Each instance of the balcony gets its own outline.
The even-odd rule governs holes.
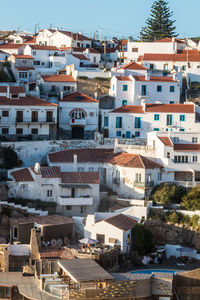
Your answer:
[[[33,119],[29,118],[27,119],[16,119],[16,122],[14,123],[19,124],[27,124],[25,125],[34,124],[32,125],[36,124],[34,125],[49,124],[55,124],[56,122],[55,123],[55,118],[46,118],[40,119],[42,118],[37,119]]]
[[[136,182],[136,180],[133,184],[134,186],[139,187],[145,188],[149,187],[153,187],[154,185],[154,181],[142,182]]]
[[[60,195],[58,197],[58,204],[63,205],[76,206],[89,205],[93,205],[93,198],[91,197],[78,197],[74,198],[70,196]]]
[[[71,119],[70,122],[70,126],[86,126],[86,119]]]

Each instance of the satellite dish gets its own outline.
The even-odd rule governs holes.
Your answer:
[[[55,248],[57,245],[57,241],[54,239],[52,239],[51,242],[50,242],[52,247]]]
[[[69,245],[70,244],[70,240],[66,235],[64,238],[64,243],[65,245]]]
[[[58,239],[57,239],[56,243],[57,241],[57,246],[60,247],[62,247],[63,243],[62,239],[60,238]]]

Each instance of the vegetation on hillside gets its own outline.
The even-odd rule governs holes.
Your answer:
[[[141,256],[147,255],[155,251],[155,244],[152,232],[149,229],[145,228],[143,224],[139,223],[132,229],[131,235],[132,245],[132,249],[138,253]]]

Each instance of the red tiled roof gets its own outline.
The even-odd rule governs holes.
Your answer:
[[[119,68],[120,69],[135,70],[146,70],[148,69],[142,66],[143,65],[138,64],[135,62],[131,62]]]
[[[17,99],[12,99],[5,97],[0,97],[0,105],[7,105],[24,106],[58,106],[57,104],[53,103],[51,103],[47,101],[31,96],[27,96]]]
[[[0,44],[0,49],[16,49],[26,46],[23,44]]]
[[[30,49],[39,50],[46,50],[55,51],[59,51],[59,48],[55,46],[51,46],[41,45],[28,45],[32,48]]]
[[[107,161],[107,163],[120,166],[134,168],[153,169],[158,168],[162,168],[163,166],[150,160],[143,156],[138,154],[120,153],[119,153],[114,156],[114,157]]]
[[[72,55],[80,60],[90,60],[88,59],[82,54],[75,54],[73,53]]]
[[[187,62],[185,61],[194,62],[199,62],[200,60],[200,55],[194,54],[196,55],[191,54],[187,55],[188,54],[157,54],[145,53],[143,57],[143,61],[176,61],[180,61]]]
[[[64,163],[69,163],[73,162],[74,154],[78,155],[77,156],[77,161],[80,162],[98,162],[102,162],[102,163],[106,161],[110,158],[113,157],[114,153],[113,149],[99,149],[91,148],[93,149],[85,148],[83,149],[73,149],[65,150],[53,153],[49,153],[48,155],[49,159],[50,162],[55,163],[59,162]]]
[[[174,151],[198,151],[199,153],[200,149],[200,144],[174,144]]]
[[[170,138],[168,137],[158,137],[162,142],[164,145],[169,147],[173,146],[173,144]]]
[[[61,182],[64,183],[86,183],[95,184],[99,184],[99,173],[97,172],[62,172],[61,175]]]
[[[34,180],[28,168],[23,168],[25,169],[16,170],[18,171],[13,171],[11,174],[16,182],[25,182],[34,181]]]
[[[34,223],[34,222],[41,225],[47,226],[61,224],[74,223],[73,219],[68,217],[63,216],[56,214],[52,215],[42,216],[32,216],[21,218],[16,218],[18,219],[12,218],[12,220],[16,220],[18,224],[25,224]]]
[[[84,41],[86,40],[91,41],[91,39],[81,34],[77,33],[72,33],[71,31],[57,30],[50,30],[53,31],[55,33],[57,31],[70,37],[72,36],[74,40],[79,41]]]
[[[76,82],[76,81],[73,76],[69,75],[60,74],[56,75],[42,75],[43,80],[46,82]]]
[[[35,70],[35,68],[33,67],[17,67],[15,68],[19,71],[24,71]]]
[[[35,59],[30,55],[19,55],[13,54],[13,56],[17,59]]]
[[[147,80],[145,76],[139,76],[133,75],[134,79],[137,81],[148,81],[163,82],[179,82],[177,81],[176,81],[172,78],[174,77],[162,76],[150,76],[150,80]]]
[[[166,37],[167,38],[163,38],[159,40],[156,40],[156,42],[172,42],[172,38]],[[178,39],[175,38],[175,42],[180,43],[185,43],[185,41]]]
[[[127,216],[123,214],[118,214],[120,215],[116,215],[103,220],[103,221],[108,223],[124,231],[126,231],[132,229],[138,222],[130,217]]]
[[[10,93],[13,94],[25,93],[24,87],[20,86],[10,86]],[[7,93],[7,86],[0,86],[0,93]]]
[[[40,172],[38,173],[42,175],[42,178],[60,178],[61,176],[60,167],[55,166],[51,167],[47,166],[48,167],[40,167]],[[34,169],[34,167],[31,167],[32,172],[36,174],[37,174]]]
[[[188,55],[186,54],[192,55],[190,54],[195,55],[199,55],[199,50],[195,49],[190,49],[186,50],[177,50],[177,54],[185,54]]]
[[[127,76],[116,76],[117,80],[124,81],[132,81],[132,79]]]
[[[63,99],[58,100],[61,102],[77,102],[81,103],[86,102],[93,102],[97,103],[99,101],[95,99],[82,93],[78,92],[74,92],[74,93],[69,94],[63,97]]]
[[[193,104],[146,104],[146,112],[167,112],[184,113],[195,113],[195,108]]]
[[[111,111],[111,113],[144,113],[143,107],[142,106],[130,105],[125,105],[123,106]]]

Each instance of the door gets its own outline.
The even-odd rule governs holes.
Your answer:
[[[21,122],[23,122],[23,111],[17,111],[16,114],[16,121]]]
[[[84,128],[82,127],[72,127],[72,139],[84,139]]]
[[[47,111],[46,114],[46,121],[48,122],[52,122],[53,120],[53,112],[51,111]]]
[[[129,139],[130,139],[131,135],[131,132],[130,131],[126,131],[126,138]]]
[[[38,122],[38,111],[32,111],[32,122]]]

